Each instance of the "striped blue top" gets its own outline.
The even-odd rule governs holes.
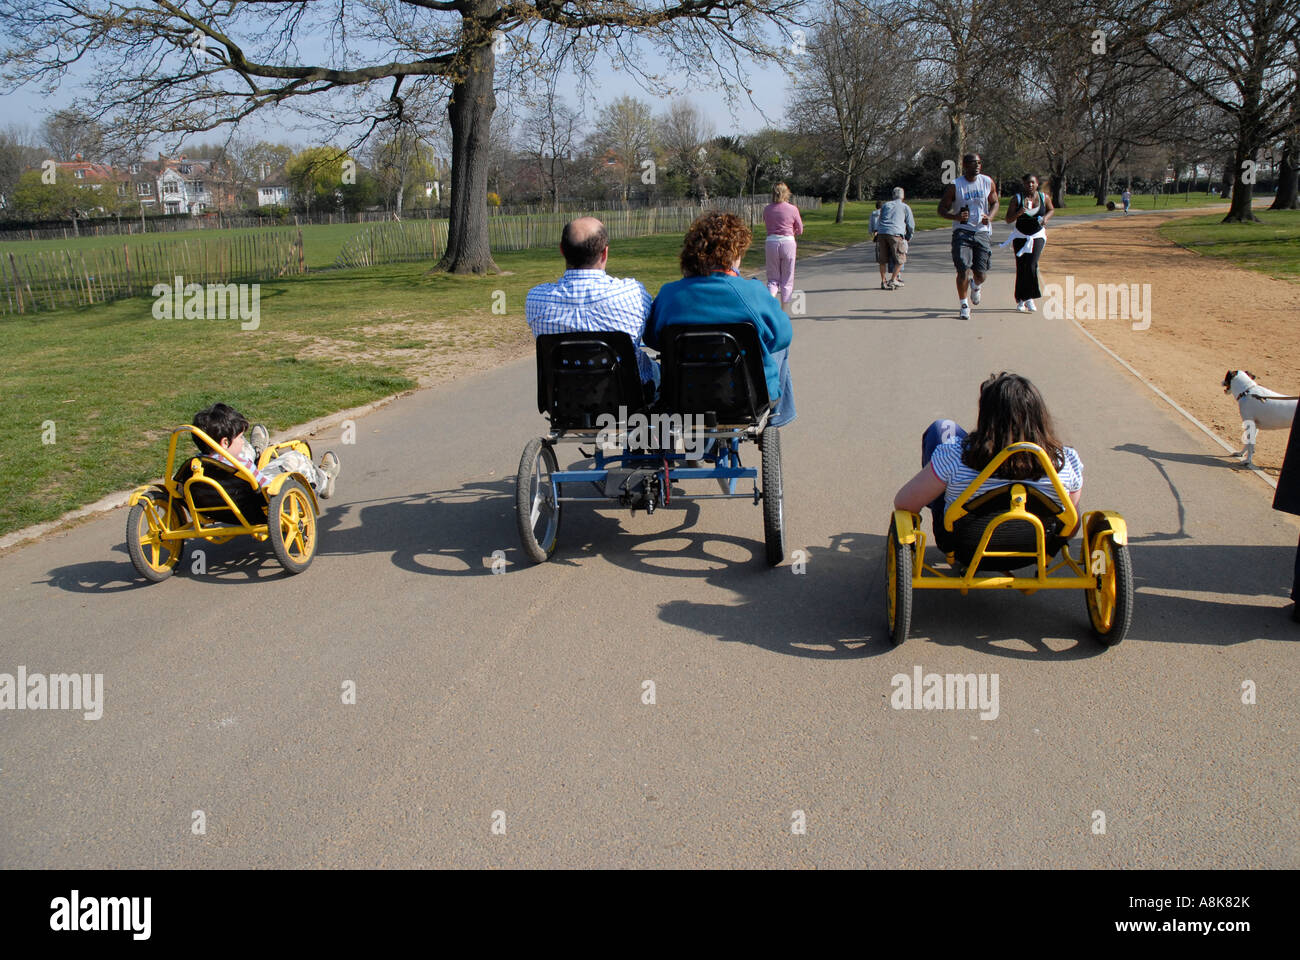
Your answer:
[[[627,332],[635,343],[640,376],[644,383],[654,380],[654,363],[643,351],[643,333],[653,300],[643,285],[635,279],[611,277],[601,269],[567,269],[557,282],[538,284],[527,293],[524,316],[535,337],[547,334],[602,330]]]
[[[931,458],[930,465],[936,475],[945,482],[945,509],[950,506],[976,478],[980,472],[962,462],[963,440],[959,437],[937,445]],[[1083,482],[1083,468],[1077,452],[1072,447],[1063,447],[1064,464],[1057,472],[1066,490],[1072,492],[1080,490]],[[1058,502],[1051,480],[1045,476],[1036,480],[1019,480],[1011,481],[995,477],[983,484],[974,496],[979,496],[998,487],[1015,482],[1035,487],[1047,494],[1053,502]]]

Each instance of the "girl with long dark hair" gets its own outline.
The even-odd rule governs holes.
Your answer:
[[[990,377],[981,385],[977,429],[969,434],[952,420],[937,420],[928,427],[922,437],[922,469],[896,493],[894,508],[917,512],[929,505],[936,530],[941,523],[944,511],[998,454],[1013,443],[1030,441],[1045,449],[1073,503],[1077,506],[1083,478],[1082,465],[1076,451],[1058,439],[1053,421],[1037,388],[1023,376],[1005,372]],[[1025,451],[1009,457],[975,496],[1012,481],[1037,487],[1056,501],[1055,488],[1034,455]]]

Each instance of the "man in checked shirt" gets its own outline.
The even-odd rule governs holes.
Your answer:
[[[653,384],[657,392],[660,377],[658,364],[644,352],[642,337],[653,300],[643,285],[635,279],[611,277],[605,271],[609,251],[607,230],[601,221],[590,216],[571,221],[563,230],[560,245],[566,264],[566,271],[556,282],[539,284],[527,293],[525,316],[534,337],[545,334],[601,330],[627,332],[635,344],[639,371],[643,383]]]

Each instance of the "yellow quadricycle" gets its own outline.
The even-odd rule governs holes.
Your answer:
[[[1079,557],[1070,555],[1069,542],[1081,520],[1046,452],[1036,444],[1021,441],[1002,450],[945,511],[941,530],[936,523],[936,544],[947,557],[948,570],[939,570],[925,561],[926,540],[918,513],[894,509],[886,548],[887,612],[891,641],[897,645],[907,638],[910,627],[914,590],[1017,589],[1028,595],[1039,589],[1083,589],[1094,634],[1107,647],[1121,642],[1130,626],[1133,601],[1133,578],[1125,520],[1113,511],[1091,511],[1082,516],[1082,539]],[[1056,495],[1056,501],[1028,482],[1009,482],[976,497],[976,493],[1011,455],[1027,451],[1037,458]],[[1018,576],[1013,572],[1032,565],[1033,575]]]
[[[260,487],[255,476],[202,430],[187,424],[171,433],[164,476],[160,482],[143,486],[132,492],[126,530],[128,551],[135,569],[150,582],[160,582],[175,572],[187,539],[201,539],[218,545],[243,534],[260,541],[269,540],[279,562],[289,573],[300,573],[309,566],[316,552],[318,503],[309,481],[298,472],[276,474],[265,487]],[[269,446],[258,460],[259,470],[285,450],[294,449],[311,458],[310,448],[305,441],[295,440]],[[212,453],[177,461],[177,445],[181,437],[192,437]]]

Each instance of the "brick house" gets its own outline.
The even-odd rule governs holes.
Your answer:
[[[233,185],[227,173],[213,160],[190,160],[184,155],[171,159],[160,154],[158,160],[136,162],[128,165],[127,174],[136,198],[147,213],[157,213],[197,215],[212,211],[230,209],[234,200]]]

